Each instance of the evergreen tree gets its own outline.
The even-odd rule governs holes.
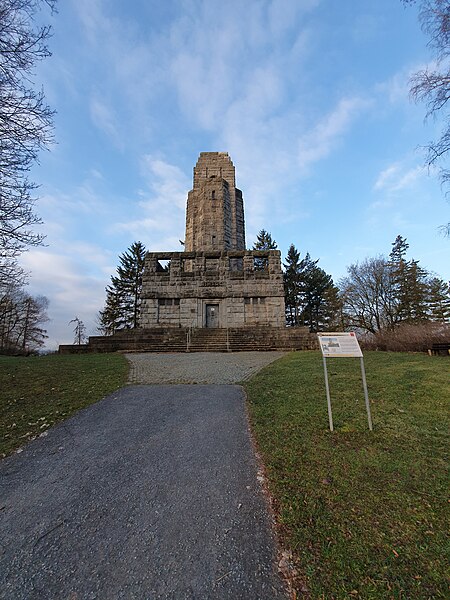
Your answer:
[[[120,295],[113,286],[107,286],[106,291],[106,300],[104,309],[99,313],[98,320],[99,326],[98,328],[103,335],[113,335],[118,330],[125,326],[122,316],[123,314]]]
[[[346,327],[346,323],[344,318],[342,301],[339,292],[339,288],[331,280],[331,285],[324,290],[324,302],[321,308],[320,319],[320,330],[329,331],[344,331]]]
[[[337,308],[337,290],[333,283],[332,277],[326,273],[323,269],[317,266],[318,260],[312,261],[308,253],[304,259],[305,263],[301,281],[302,289],[303,308],[301,316],[303,324],[309,327],[310,332],[316,332],[325,329],[336,317],[335,312]]]
[[[419,265],[419,261],[412,260],[408,262],[406,272],[406,287],[407,293],[405,306],[406,312],[406,316],[405,321],[409,323],[415,323],[427,320],[428,305],[428,272]]]
[[[117,269],[117,275],[111,277],[111,285],[106,288],[107,297],[105,307],[99,314],[100,329],[107,334],[115,333],[118,329],[138,328],[140,309],[140,297],[142,286],[142,279],[146,250],[143,244],[139,241],[133,243],[127,251],[119,256],[119,265]]]
[[[437,277],[434,277],[428,280],[428,316],[431,320],[444,323],[450,323],[450,284]]]
[[[390,254],[390,265],[393,295],[392,300],[395,310],[396,316],[395,321],[400,322],[415,323],[425,320],[427,316],[427,298],[428,294],[427,285],[428,272],[419,265],[419,261],[413,260],[409,261],[405,259],[409,245],[404,237],[398,235],[392,245],[392,250]]]
[[[277,243],[272,238],[271,234],[263,229],[257,234],[257,240],[253,246],[253,250],[273,250],[277,249]],[[265,258],[255,258],[255,270],[264,270],[268,268],[268,260]]]
[[[300,254],[292,243],[286,256],[286,261],[283,265],[285,269],[284,276],[285,299],[286,319],[288,324],[294,326],[299,324],[300,286],[300,281],[301,267]]]
[[[317,266],[318,260],[312,260],[309,253],[300,261],[300,254],[292,243],[286,257],[286,261],[283,265],[285,269],[284,277],[285,291],[286,317],[289,325],[307,325],[311,331],[318,331],[329,328],[338,322],[341,311],[341,304],[336,286],[334,286],[331,276],[326,274],[324,270]]]
[[[400,235],[398,235],[392,244],[392,249],[390,254],[390,258],[393,263],[398,264],[405,261],[405,257],[409,247],[407,240]]]
[[[263,229],[257,234],[257,241],[254,243],[253,248],[255,250],[272,250],[277,249],[277,245],[276,241],[272,239],[272,237],[270,233]]]

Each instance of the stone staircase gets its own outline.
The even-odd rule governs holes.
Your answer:
[[[118,351],[125,352],[186,352],[187,346],[187,332],[185,329],[171,328],[161,328],[159,329],[143,329],[124,331],[119,332],[112,336],[93,336],[89,338],[89,352],[114,352]]]
[[[194,352],[211,352],[268,351],[279,350],[280,351],[318,349],[317,336],[309,333],[307,329],[300,328],[249,327],[224,329],[218,328],[189,329],[181,328],[161,328],[121,331],[112,336],[93,336],[89,338],[89,344],[84,347],[67,345],[60,346],[60,353],[91,352],[150,352],[171,353]]]
[[[212,329],[204,328],[202,329],[193,329],[190,333],[190,342],[188,345],[189,352],[227,352],[229,348],[227,341],[229,337],[227,329],[211,328]]]

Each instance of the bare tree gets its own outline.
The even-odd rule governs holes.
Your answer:
[[[18,286],[12,284],[6,293],[0,294],[0,353],[28,353],[36,350],[43,345],[47,336],[42,324],[48,321],[47,310],[49,302],[47,298],[43,296],[34,297],[26,293]]]
[[[0,5],[0,273],[14,267],[13,259],[29,246],[42,244],[43,236],[33,230],[42,221],[34,211],[36,185],[30,181],[27,175],[31,167],[38,159],[39,151],[48,146],[52,139],[52,123],[53,111],[45,104],[44,92],[33,85],[34,67],[36,63],[50,55],[47,43],[51,30],[50,26],[35,26],[36,15],[44,3],[53,11],[57,0],[1,0]]]
[[[389,262],[381,255],[380,257],[367,259],[361,263],[352,264],[347,268],[348,276],[342,279],[339,283],[345,314],[349,325],[374,334],[383,329],[393,329],[397,322],[397,312],[394,299],[394,283]]]
[[[422,29],[429,38],[428,46],[432,51],[435,59],[433,65],[419,71],[412,76],[410,92],[412,99],[417,102],[425,102],[427,109],[426,118],[442,115],[444,122],[444,128],[440,138],[428,144],[426,162],[428,166],[439,167],[442,184],[446,186],[450,181],[450,169],[442,164],[450,149],[450,116],[448,112],[448,102],[450,98],[450,70],[449,66],[450,50],[450,0],[421,0],[419,18]],[[450,222],[441,228],[450,237]],[[416,0],[402,0],[406,4],[413,4]]]
[[[75,335],[74,344],[79,345],[86,343],[87,339],[86,333],[86,329],[85,325],[82,320],[80,320],[77,316],[68,323],[75,323],[74,333]]]
[[[347,326],[352,326],[368,333],[377,334],[381,331],[393,331],[401,324],[415,325],[434,320],[445,320],[448,315],[448,300],[446,283],[437,278],[431,278],[427,270],[420,266],[419,261],[413,259],[407,260],[406,255],[409,245],[406,239],[398,235],[392,245],[392,250],[388,258],[382,256],[367,259],[361,263],[352,264],[347,269],[348,275],[340,281],[340,292],[343,305],[343,315]]]
[[[22,316],[20,324],[20,334],[17,341],[23,352],[27,351],[34,350],[42,346],[47,338],[46,330],[41,327],[41,324],[48,321],[47,311],[49,303],[48,299],[44,296],[40,296],[34,297],[26,295],[22,303]]]

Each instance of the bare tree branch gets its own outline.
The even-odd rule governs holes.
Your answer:
[[[427,108],[426,118],[444,116],[444,128],[441,136],[438,140],[429,142],[427,149],[426,164],[439,169],[442,184],[445,189],[450,181],[450,171],[444,162],[450,149],[450,117],[448,111],[448,102],[450,98],[450,0],[422,0],[419,13],[419,18],[422,30],[429,38],[428,45],[434,54],[435,63],[433,67],[420,70],[411,77],[410,84],[410,96],[416,102],[424,102]],[[448,236],[450,233],[450,222],[441,228]],[[406,4],[413,4],[416,0],[402,0]]]
[[[41,220],[34,210],[36,185],[28,179],[27,175],[32,165],[38,161],[39,152],[48,146],[52,140],[52,124],[53,112],[45,102],[43,89],[35,89],[33,82],[33,69],[36,63],[51,55],[46,44],[51,32],[50,26],[34,26],[34,20],[43,3],[55,11],[56,0],[1,0],[0,5],[0,274],[3,264],[16,257],[27,247],[42,244],[43,235],[35,232],[35,226],[41,224]]]

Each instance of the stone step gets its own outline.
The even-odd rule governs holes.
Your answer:
[[[81,348],[69,345],[60,347],[60,353],[81,352],[159,352],[163,353],[176,352],[225,352],[229,350],[235,352],[243,351],[295,350],[312,349],[317,348],[317,337],[308,333],[307,330],[263,327],[241,329],[237,328],[197,329],[190,330],[190,342],[188,350],[188,330],[181,328],[144,329],[123,331],[111,336],[91,336],[89,346]]]

